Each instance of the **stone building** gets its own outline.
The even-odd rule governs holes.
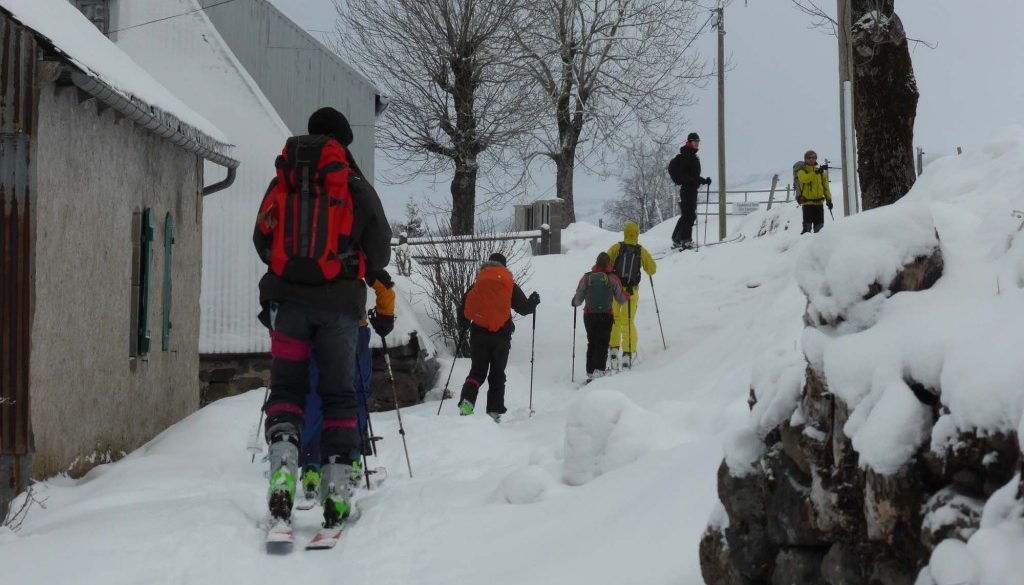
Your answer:
[[[200,295],[204,197],[231,185],[238,162],[228,155],[228,141],[220,130],[177,98],[117,48],[78,11],[64,0],[0,0],[0,292],[0,517],[11,497],[26,487],[30,479],[66,472],[75,477],[94,465],[131,451],[199,407]]]

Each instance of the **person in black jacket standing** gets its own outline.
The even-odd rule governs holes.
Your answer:
[[[697,133],[693,132],[688,135],[686,144],[680,149],[680,153],[674,157],[669,166],[669,174],[674,183],[680,186],[680,206],[681,214],[672,235],[673,248],[690,248],[694,247],[692,234],[693,226],[696,220],[696,214],[699,186],[704,185],[711,185],[711,177],[702,178],[700,161],[697,152],[699,148],[700,139]]]

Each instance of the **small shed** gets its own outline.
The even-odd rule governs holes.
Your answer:
[[[231,185],[238,162],[228,155],[228,140],[215,126],[185,105],[132,61],[66,0],[0,0],[0,295],[0,518],[11,499],[33,479],[64,472],[77,477],[94,465],[121,457],[199,407],[198,376],[203,197]],[[204,160],[226,168],[226,177],[204,178]]]

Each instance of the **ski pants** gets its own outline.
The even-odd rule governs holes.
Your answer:
[[[807,233],[812,231],[816,233],[822,229],[824,222],[824,204],[805,204],[802,206],[803,220],[803,228],[801,233]]]
[[[692,230],[697,218],[698,188],[692,188],[682,187],[680,190],[680,216],[672,234],[672,239],[673,243],[680,243],[687,241],[693,240]]]
[[[625,304],[618,304],[613,301],[614,317],[614,322],[611,332],[609,344],[611,348],[622,348],[623,353],[634,353],[638,342],[637,331],[635,325],[635,316],[637,311],[639,298],[637,286],[629,290],[631,296]]]
[[[585,313],[583,319],[587,337],[586,371],[588,375],[596,370],[605,371],[608,356],[609,342],[614,321],[613,313]]]
[[[362,325],[357,333],[356,357],[354,383],[358,409],[358,422],[364,455],[370,455],[372,450],[368,425],[369,412],[368,408],[371,391],[370,382],[371,377],[370,328]],[[310,362],[310,386],[306,401],[305,427],[302,434],[299,466],[304,468],[308,466],[320,467],[320,441],[322,421],[321,402],[316,389],[319,377],[319,369],[315,359]]]
[[[310,357],[317,359],[319,373],[316,390],[321,402],[322,415],[320,445],[321,464],[327,462],[329,457],[338,456],[341,464],[350,464],[360,458],[361,443],[357,420],[358,410],[353,379],[353,373],[356,356],[356,337],[359,324],[358,317],[338,311],[327,311],[288,301],[270,303],[271,345],[271,390],[266,406],[266,437],[269,442],[277,431],[296,433],[300,442],[306,411],[306,399],[310,386]]]
[[[459,402],[466,400],[475,405],[480,387],[486,378],[488,384],[486,412],[503,414],[507,411],[504,402],[506,375],[505,371],[510,351],[511,333],[506,331],[492,332],[474,325],[471,328],[470,342],[471,368],[463,386]]]

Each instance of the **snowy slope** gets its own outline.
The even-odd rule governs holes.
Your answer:
[[[259,523],[265,487],[262,464],[250,465],[246,445],[255,431],[262,391],[215,403],[190,417],[123,461],[100,467],[81,480],[56,479],[39,486],[48,510],[33,510],[20,534],[1,537],[0,562],[13,583],[151,583],[277,582],[300,571],[313,581],[344,574],[348,583],[471,583],[484,576],[496,583],[700,583],[696,544],[714,502],[720,431],[742,421],[753,357],[762,347],[797,343],[803,302],[792,278],[791,254],[779,254],[798,239],[792,234],[663,259],[655,279],[669,352],[663,351],[648,284],[641,290],[640,359],[636,370],[580,388],[585,340],[581,321],[577,337],[577,383],[570,383],[573,311],[568,303],[578,278],[618,236],[591,226],[577,224],[565,235],[566,255],[533,259],[533,277],[526,290],[537,289],[543,299],[537,322],[533,406],[538,414],[528,419],[531,320],[520,318],[508,371],[508,416],[499,427],[485,417],[460,418],[450,400],[438,417],[436,400],[403,411],[415,479],[408,478],[393,412],[374,416],[375,429],[386,438],[380,462],[390,470],[387,486],[362,500],[364,514],[333,554],[298,553],[290,559],[268,558],[261,553]],[[663,250],[672,226],[665,224],[641,238],[656,252]],[[67,563],[38,563],[53,550],[68,550]],[[453,380],[456,392],[468,370],[468,360],[459,360]],[[301,517],[300,529],[308,534],[318,521],[313,513]]]
[[[668,350],[663,350],[649,282],[640,291],[640,356],[636,370],[581,386],[584,338],[581,322],[576,337],[576,383],[570,383],[574,312],[568,304],[578,278],[619,235],[580,223],[564,234],[565,255],[532,259],[533,279],[523,288],[540,292],[533,381],[533,417],[529,417],[532,320],[519,319],[508,370],[507,415],[499,426],[483,416],[459,417],[451,400],[437,417],[438,387],[425,404],[402,410],[415,478],[408,477],[394,413],[376,413],[373,427],[385,438],[379,462],[390,470],[387,485],[360,498],[361,515],[336,550],[272,558],[262,554],[259,527],[265,496],[264,464],[251,464],[245,444],[255,435],[261,391],[218,402],[201,410],[118,463],[101,466],[80,480],[55,479],[36,486],[48,509],[32,509],[20,533],[0,533],[0,560],[4,583],[278,583],[293,580],[363,584],[547,584],[701,584],[696,545],[716,503],[715,478],[724,439],[749,422],[746,400],[752,376],[766,376],[801,349],[806,298],[798,287],[796,266],[825,236],[802,236],[782,226],[799,224],[799,210],[789,206],[751,215],[734,226],[746,240],[662,258],[654,281]],[[912,194],[911,204],[922,198],[947,233],[954,272],[967,269],[980,257],[955,259],[958,251],[1000,235],[988,228],[1014,201],[1000,183],[1001,196],[984,199],[989,183],[967,181],[972,165],[1024,169],[1024,130],[1017,128],[1001,138],[1007,145],[985,158],[954,160]],[[990,501],[989,521],[968,546],[944,545],[949,563],[968,556],[998,576],[1021,537],[1011,498]],[[1001,281],[1019,299],[1022,265],[996,253],[985,270],[1000,268]],[[672,226],[670,221],[640,237],[654,253],[664,252]],[[312,512],[298,516],[299,534],[311,535],[318,517]],[[452,385],[456,392],[470,365],[458,359]],[[773,234],[754,237],[767,222],[779,226]],[[1006,182],[1024,183],[1019,169]],[[779,411],[758,411],[767,421]],[[52,562],[53,551],[61,551],[61,563]]]

